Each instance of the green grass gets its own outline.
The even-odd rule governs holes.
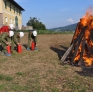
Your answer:
[[[5,58],[0,58],[0,62],[3,63],[1,62],[6,62],[8,59],[4,57]]]
[[[23,75],[25,73],[19,72],[15,73],[18,75]]]
[[[64,65],[64,69],[68,69],[69,67],[69,65]]]
[[[6,84],[2,83],[4,84],[0,84],[0,91],[3,92],[3,90],[6,90]]]
[[[59,92],[59,89],[57,88],[53,88],[52,87],[51,92]]]
[[[73,31],[69,31],[71,32],[67,31],[69,32],[65,31],[55,31],[43,30],[37,30],[38,34],[73,34]],[[18,30],[17,32],[23,31],[22,32],[26,33],[30,32],[27,30]]]
[[[43,30],[38,30],[38,34],[73,34],[72,30],[71,32],[59,31],[55,31]]]
[[[13,77],[6,75],[0,74],[0,80],[12,81],[13,79]]]

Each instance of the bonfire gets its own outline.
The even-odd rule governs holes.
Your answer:
[[[72,65],[87,66],[93,66],[93,15],[92,8],[91,8],[86,12],[85,16],[82,17],[78,23],[74,34],[71,42],[70,46],[62,57],[61,59],[62,63],[68,63]]]

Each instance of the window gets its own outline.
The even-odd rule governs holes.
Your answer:
[[[14,8],[14,14],[15,12],[15,6]]]
[[[7,8],[7,4],[6,0],[4,1],[5,7],[6,10]]]
[[[9,5],[10,7],[10,12],[11,10],[11,4]]]
[[[10,17],[10,23],[12,23],[12,19]]]
[[[5,18],[5,22],[8,22],[8,18],[6,16]]]

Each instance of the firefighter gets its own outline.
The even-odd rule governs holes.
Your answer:
[[[31,41],[34,41],[35,45],[35,50],[37,50],[37,31],[35,30],[30,30],[28,34],[28,43],[27,50],[30,50]]]
[[[6,46],[10,44],[11,43],[7,41],[8,36],[9,37],[11,37],[15,34],[14,33],[13,31],[8,31],[10,32],[2,32],[1,36],[1,40],[2,50],[2,55],[11,56],[11,54],[8,54],[6,48]]]
[[[9,26],[5,25],[3,25],[0,29],[0,43],[1,41],[1,34],[4,32],[9,32],[10,28]],[[10,41],[10,39],[11,38],[7,37],[7,41]],[[2,49],[3,48],[0,48],[0,53]]]
[[[5,25],[1,27],[0,31],[3,32],[9,32],[10,28],[11,27]]]
[[[20,43],[21,45],[20,41],[20,37],[21,39],[24,35],[24,33],[22,32],[14,32],[14,36],[12,37],[11,46],[11,51],[13,54],[14,50],[13,52],[14,48],[14,45],[18,46]]]

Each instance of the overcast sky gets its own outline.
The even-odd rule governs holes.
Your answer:
[[[15,0],[17,3],[25,9],[25,11],[23,11],[23,16],[22,14],[23,20],[23,25],[27,25],[26,24],[30,18],[31,17],[38,17],[36,18],[41,20],[40,21],[44,24],[45,24],[47,29],[52,28],[65,26],[70,24],[77,23],[80,19],[80,18],[84,16],[88,8],[93,6],[93,0]]]

